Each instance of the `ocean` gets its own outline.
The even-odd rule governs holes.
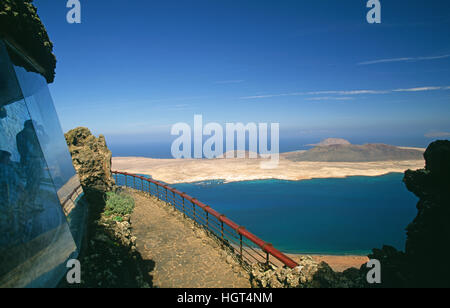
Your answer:
[[[403,250],[406,238],[405,228],[413,219],[417,213],[416,206],[418,199],[406,189],[402,182],[403,174],[393,173],[384,176],[370,177],[359,176],[337,179],[318,179],[298,181],[264,180],[225,183],[217,181],[177,184],[172,186],[200,200],[225,215],[282,251],[290,253],[331,254],[342,255],[365,255],[373,248],[379,248],[383,245],[390,245]]]

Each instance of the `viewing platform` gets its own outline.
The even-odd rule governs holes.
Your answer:
[[[242,266],[249,270],[254,263],[264,264],[267,268],[271,265],[279,266],[280,264],[292,269],[299,265],[296,262],[272,246],[247,230],[244,226],[240,226],[228,218],[224,215],[217,212],[209,206],[202,203],[196,199],[165,184],[152,179],[124,172],[112,171],[117,185],[135,189],[145,193],[167,203],[172,206],[174,210],[178,210],[185,218],[189,218],[193,220],[195,224],[202,228],[209,234],[219,242],[222,247],[228,250],[238,258]]]

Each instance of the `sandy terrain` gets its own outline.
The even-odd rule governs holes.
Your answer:
[[[312,258],[317,262],[326,262],[334,271],[338,272],[342,272],[350,268],[355,268],[360,269],[361,266],[369,261],[369,258],[366,256],[356,256],[346,255],[342,256],[332,255],[312,255]],[[295,261],[296,257],[294,254],[293,258]]]
[[[358,162],[351,163],[343,162],[295,162],[285,159],[281,153],[278,166],[274,169],[262,169],[260,164],[265,159],[204,159],[200,160],[190,159],[157,159],[137,157],[114,157],[112,169],[137,174],[145,174],[150,175],[155,179],[163,181],[170,184],[179,183],[196,182],[210,180],[223,180],[227,182],[266,179],[295,180],[302,180],[316,178],[338,178],[352,176],[377,176],[394,172],[403,172],[408,169],[419,169],[424,167],[424,160],[400,161]]]

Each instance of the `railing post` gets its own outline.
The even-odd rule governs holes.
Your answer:
[[[205,209],[206,217],[206,227],[209,228],[209,214]]]
[[[240,235],[240,256],[242,262],[243,259],[243,237],[241,233]]]
[[[224,241],[224,224],[222,220],[221,222],[221,237],[223,243]]]
[[[125,185],[128,189],[128,187],[127,174],[126,176],[125,174]]]
[[[183,214],[184,217],[186,217],[185,210],[185,199],[183,195],[182,200]]]
[[[173,193],[173,207],[176,208],[175,203],[176,205],[176,199],[175,192],[171,192]]]
[[[141,179],[141,191],[144,192],[144,191],[143,184],[144,186],[143,182],[144,182],[142,178]]]
[[[168,200],[168,191],[166,186],[165,191],[165,201],[169,203],[170,203]]]
[[[192,202],[193,210],[193,214],[194,222],[196,222],[196,211],[195,204],[196,203]]]
[[[267,251],[266,253],[266,267],[269,268],[270,260],[269,261],[270,255]]]
[[[136,189],[136,179],[133,175],[133,189]]]
[[[159,185],[158,184],[154,184],[156,185],[156,196],[158,200],[160,200],[159,189]]]

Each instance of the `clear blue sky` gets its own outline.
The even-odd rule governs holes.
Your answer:
[[[194,114],[202,114],[205,122],[280,122],[281,138],[296,140],[327,137],[340,137],[364,141],[394,142],[406,145],[423,145],[437,135],[450,136],[450,1],[382,0],[382,24],[367,24],[366,17],[366,0],[277,1],[217,0],[192,1],[82,0],[82,24],[67,24],[66,19],[66,0],[35,0],[35,4],[54,44],[58,62],[55,83],[50,87],[64,130],[86,125],[96,133],[102,133],[112,140],[129,140],[140,137],[147,141],[168,138],[171,125],[180,122],[192,122]]]

